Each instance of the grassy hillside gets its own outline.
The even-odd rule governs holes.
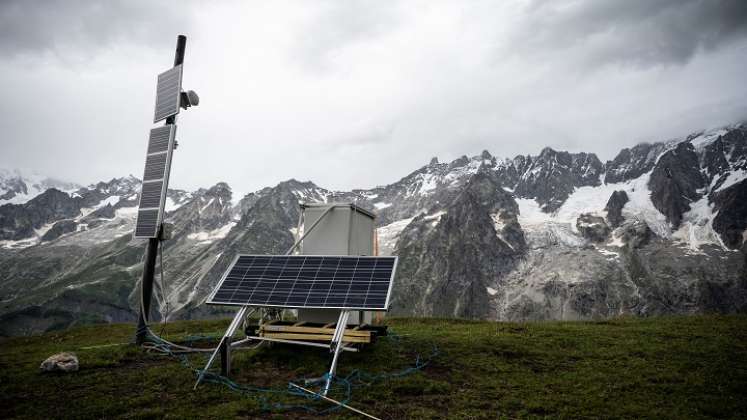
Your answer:
[[[350,405],[381,418],[513,418],[536,417],[674,418],[739,417],[747,416],[747,316],[694,316],[650,319],[624,319],[601,322],[496,323],[433,319],[392,319],[387,322],[398,335],[396,339],[383,339],[360,354],[344,353],[340,361],[339,375],[348,375],[356,369],[382,377],[354,380]],[[289,381],[323,374],[330,356],[324,349],[279,346],[235,353],[233,378],[241,384],[267,388],[263,391],[238,393],[221,384],[209,383],[192,392],[195,375],[184,363],[202,367],[205,356],[191,356],[189,361],[147,352],[131,344],[104,346],[130,341],[133,325],[102,325],[31,337],[0,340],[0,418],[30,417],[87,418],[115,417],[310,418],[319,416],[300,408],[272,408],[278,405],[300,405],[321,411],[330,408],[329,403],[312,401],[285,393]],[[68,374],[40,374],[37,367],[47,356],[60,351],[73,351],[80,357],[81,371]],[[220,334],[228,322],[190,322],[169,323],[164,335],[175,341],[194,334]],[[421,370],[408,371],[418,354],[429,363]],[[326,417],[358,418],[340,408]],[[331,396],[344,399],[341,388]]]

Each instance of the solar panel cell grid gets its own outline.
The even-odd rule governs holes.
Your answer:
[[[171,134],[171,130],[176,126],[172,125],[167,125],[161,127],[155,128],[151,130],[150,135],[147,153],[148,154],[164,152],[168,151],[170,140]]]
[[[134,238],[156,238],[163,213],[163,203],[166,186],[168,182],[168,174],[174,142],[176,127],[173,123],[164,126],[151,129],[149,139],[140,197],[139,210],[134,234]]]
[[[313,308],[376,309],[383,310],[387,309],[392,280],[396,266],[396,257],[320,256],[262,256],[240,255],[231,265],[207,302],[215,304],[296,307]]]
[[[176,114],[179,112],[179,103],[181,90],[182,66],[180,65],[158,75],[158,77],[155,112],[154,113],[154,123]]]
[[[149,155],[148,155],[146,159],[144,175],[143,180],[148,181],[161,179],[165,177],[166,168],[167,164],[167,152]]]
[[[162,188],[164,183],[160,180],[153,182],[144,182],[142,186],[140,204],[139,208],[160,208]]]
[[[157,235],[158,209],[154,209],[152,210],[140,210],[138,213],[138,222],[136,226],[135,232],[135,236],[149,237]]]

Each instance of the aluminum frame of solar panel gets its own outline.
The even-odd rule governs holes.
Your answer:
[[[170,124],[150,130],[143,181],[141,187],[135,230],[133,237],[138,239],[153,238],[158,237],[158,230],[163,218],[164,207],[168,186],[168,182],[175,139],[176,125]],[[149,162],[153,165],[160,165],[156,168],[149,167]],[[161,177],[153,177],[157,173],[161,173]],[[156,211],[155,222],[153,218],[153,211]]]
[[[316,309],[333,309],[379,311],[388,311],[398,260],[397,256],[354,256],[332,255],[295,255],[291,256],[279,255],[264,255],[240,254],[235,257],[206,301],[207,304],[218,305],[243,306],[270,307]],[[276,289],[271,290],[265,302],[250,301],[251,297],[246,300],[233,299],[229,300],[217,300],[216,297],[242,257],[278,259],[289,258],[301,260],[312,258],[346,259],[353,260],[370,259],[391,260],[392,264],[386,287],[386,293],[383,304],[375,306],[365,306],[365,299],[363,305],[328,305],[288,304],[292,293],[289,293],[284,304],[274,304],[268,303]],[[281,279],[279,278],[273,280],[270,275],[267,279],[256,279],[257,287],[262,281],[270,283],[274,281],[276,286]],[[294,290],[300,277],[300,273],[291,289]],[[318,274],[312,281],[311,289],[318,278]],[[249,271],[247,269],[242,276],[242,282]],[[370,290],[370,283],[366,293],[367,298]],[[334,282],[334,280],[322,280],[326,282]],[[352,278],[349,286],[352,287]],[[329,289],[331,292],[332,284]]]
[[[179,113],[180,109],[180,102],[183,66],[180,64],[158,75],[157,80],[157,88],[153,123],[157,122]]]

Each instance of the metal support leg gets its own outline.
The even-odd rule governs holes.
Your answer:
[[[230,374],[231,366],[231,362],[230,358],[231,350],[230,340],[225,340],[220,347],[221,365],[221,376],[227,376]]]
[[[230,342],[231,338],[237,329],[242,323],[247,311],[248,307],[244,306],[237,313],[222,338],[218,346],[212,354],[203,370],[200,374],[193,389],[196,389],[202,380],[205,372],[209,369],[219,352],[224,358],[221,364],[221,372],[225,375],[230,368]]]
[[[338,358],[343,346],[344,332],[346,328],[349,315],[349,311],[343,310],[340,314],[330,346],[330,351],[333,352],[333,357],[328,374],[324,390],[321,395],[326,396],[330,388],[332,377],[335,375]]]

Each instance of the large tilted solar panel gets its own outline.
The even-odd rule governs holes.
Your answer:
[[[150,133],[138,212],[134,235],[135,238],[154,238],[158,236],[158,231],[162,218],[173,149],[176,125],[171,124],[152,129]]]
[[[168,117],[179,113],[180,105],[181,86],[182,78],[182,65],[178,65],[167,71],[158,75],[156,100],[154,116],[154,123],[164,119]]]
[[[289,256],[239,255],[234,260],[206,302],[210,304],[283,307],[288,308],[319,308],[365,310],[387,310],[398,257],[386,256],[315,256],[299,255]]]

